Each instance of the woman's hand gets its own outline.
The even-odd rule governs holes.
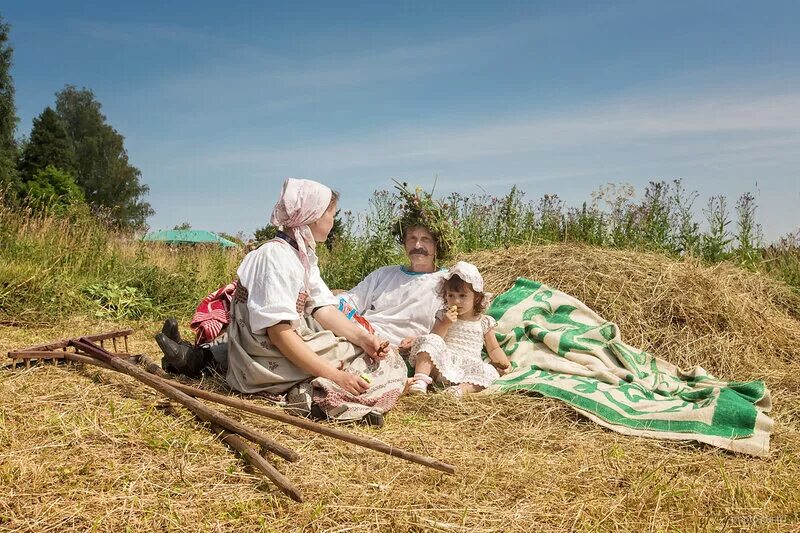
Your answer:
[[[355,322],[347,319],[340,311],[332,306],[324,306],[316,310],[314,317],[319,324],[324,328],[332,331],[335,335],[344,337],[350,342],[358,346],[370,357],[376,360],[380,360],[384,358],[388,355],[389,347],[389,342],[379,338],[369,332]]]
[[[366,333],[359,339],[358,344],[366,354],[374,360],[379,361],[385,358],[389,352],[389,341],[380,338],[374,335]]]
[[[347,372],[338,370],[331,378],[336,384],[349,393],[355,395],[359,395],[367,391],[370,386],[363,378]]]

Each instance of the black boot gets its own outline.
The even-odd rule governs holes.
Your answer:
[[[361,422],[369,426],[380,428],[384,427],[384,418],[382,414],[374,411],[371,411],[361,419]]]
[[[157,333],[155,339],[164,355],[162,359],[162,368],[166,371],[172,373],[185,375],[189,377],[200,377],[205,369],[210,368],[213,363],[213,355],[210,350],[199,347],[194,347],[185,342],[179,343],[175,342],[162,333]]]
[[[161,331],[167,338],[177,343],[181,343],[182,339],[181,339],[177,320],[174,318],[169,318],[165,320],[165,321]]]

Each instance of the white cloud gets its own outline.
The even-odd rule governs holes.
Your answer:
[[[343,170],[367,167],[383,167],[400,164],[428,165],[431,169],[445,162],[468,162],[478,159],[527,154],[531,157],[554,152],[601,146],[616,146],[622,150],[646,144],[664,153],[682,157],[707,157],[710,152],[726,151],[731,156],[800,149],[800,93],[760,96],[747,93],[710,95],[692,100],[655,97],[624,101],[598,102],[580,109],[555,115],[533,114],[523,118],[508,118],[464,128],[451,128],[428,126],[389,128],[345,140],[317,141],[309,144],[280,146],[266,149],[258,144],[224,148],[204,156],[205,164],[212,166],[250,166],[260,168],[285,167],[302,160],[306,166]],[[629,158],[636,159],[636,153],[629,153]]]
[[[429,76],[447,76],[461,69],[480,70],[481,62],[503,57],[504,51],[551,44],[566,27],[575,35],[598,21],[595,12],[584,16],[520,21],[467,36],[453,36],[410,44],[384,44],[373,47],[323,50],[299,59],[246,43],[223,43],[206,63],[173,72],[138,88],[135,96],[149,103],[157,99],[163,112],[159,119],[172,127],[181,126],[175,147],[163,153],[145,176],[167,176],[202,196],[212,182],[220,201],[247,211],[246,202],[261,206],[272,201],[280,179],[286,175],[307,176],[330,182],[352,200],[359,197],[362,208],[372,189],[390,187],[393,176],[431,183],[434,174],[441,173],[440,190],[463,190],[467,187],[537,184],[560,185],[578,181],[627,181],[683,177],[708,181],[723,192],[717,179],[739,184],[776,175],[791,189],[790,174],[800,167],[800,94],[783,74],[747,83],[720,71],[675,73],[670,79],[640,80],[614,98],[604,96],[563,109],[538,110],[535,104],[492,116],[487,109],[462,110],[459,125],[445,109],[435,119],[416,118],[405,123],[385,123],[354,133],[350,130],[326,136],[298,127],[294,136],[303,142],[282,141],[252,125],[273,113],[297,110],[299,120],[309,119],[304,108],[335,109],[341,95],[385,82],[397,83],[399,90]],[[259,191],[248,199],[234,198],[227,188],[235,180],[238,189]],[[175,199],[163,198],[167,207],[156,206],[157,210],[173,208]],[[611,9],[603,15],[607,21],[616,16]],[[794,201],[800,190],[794,178]]]
[[[67,21],[77,32],[96,40],[115,43],[140,45],[144,43],[149,45],[154,41],[169,41],[192,46],[209,45],[209,36],[197,31],[173,23],[134,23],[106,22],[74,19]]]
[[[453,36],[447,27],[443,32],[446,36],[411,41],[404,35],[361,35],[346,39],[347,44],[340,46],[336,32],[311,38],[303,55],[282,53],[269,45],[269,39],[257,43],[225,40],[170,25],[85,24],[96,36],[111,39],[118,34],[131,41],[175,35],[175,39],[198,45],[205,40],[208,54],[204,62],[176,69],[155,80],[151,80],[136,90],[143,100],[169,102],[168,108],[192,121],[199,115],[218,115],[230,118],[232,113],[265,115],[289,109],[298,109],[332,98],[354,88],[364,88],[376,83],[397,82],[402,91],[402,82],[427,81],[425,77],[442,78],[462,69],[471,69],[483,62],[489,64],[518,50],[546,48],[564,37],[565,32],[587,32],[597,25],[606,23],[620,16],[617,9],[602,7],[565,15],[543,15],[495,25],[488,24]]]

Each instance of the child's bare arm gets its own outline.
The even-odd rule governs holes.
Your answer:
[[[498,370],[501,375],[508,373],[511,369],[511,364],[502,348],[500,347],[492,327],[484,334],[484,342],[487,353],[491,362]]]

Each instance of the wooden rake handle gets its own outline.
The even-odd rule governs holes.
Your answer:
[[[367,438],[327,425],[290,415],[276,408],[271,408],[254,404],[237,398],[208,391],[189,386],[170,379],[163,370],[146,356],[141,356],[139,360],[146,367],[147,371],[162,377],[170,382],[172,386],[190,396],[200,398],[286,423],[317,433],[412,462],[450,474],[455,474],[455,467],[436,459],[401,449],[372,438]]]
[[[67,353],[65,358],[78,362],[87,363],[115,370],[130,376],[158,391],[168,398],[184,406],[202,420],[210,424],[214,431],[221,432],[223,440],[243,455],[253,466],[261,471],[283,492],[296,501],[302,501],[302,495],[298,489],[274,467],[238,436],[240,435],[268,450],[290,461],[295,461],[300,458],[296,452],[270,439],[178,390],[164,379],[146,372],[137,366],[112,356],[102,348],[85,339],[71,339],[69,344],[90,357]]]
[[[283,492],[293,500],[299,502],[303,501],[302,493],[279,471],[268,461],[264,458],[251,446],[237,434],[231,433],[213,423],[210,424],[213,431],[220,434],[223,441],[238,452],[255,468],[260,471],[267,477]]]
[[[70,344],[88,355],[105,363],[117,371],[127,374],[157,390],[172,400],[183,405],[201,419],[209,423],[214,423],[231,432],[236,433],[259,445],[263,448],[289,461],[296,461],[300,458],[296,452],[274,441],[233,419],[209,407],[177,389],[166,381],[143,370],[137,366],[113,356],[102,348],[82,338],[77,340],[71,340]]]

